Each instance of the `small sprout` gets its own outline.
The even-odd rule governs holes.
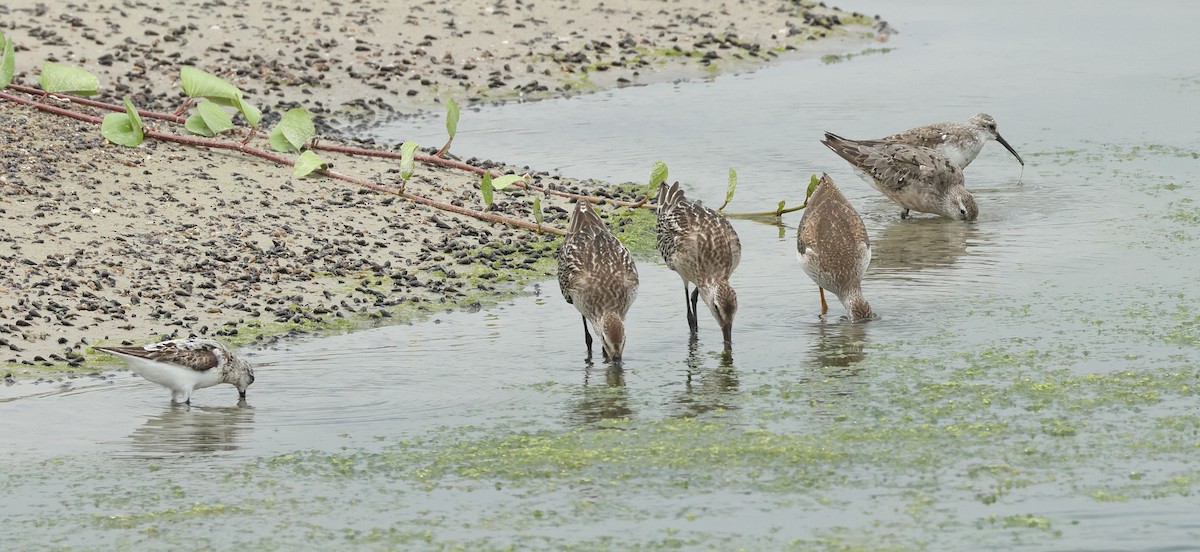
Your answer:
[[[316,135],[315,127],[310,116],[303,108],[293,108],[286,112],[279,122],[270,133],[269,140],[271,147],[275,150],[281,152],[299,151],[303,145]]]
[[[728,205],[734,196],[737,183],[737,174],[735,168],[730,168],[729,173],[729,183],[727,189],[727,193],[724,202],[718,210],[721,211]]]
[[[543,222],[543,215],[541,207],[540,196],[535,195],[533,203],[533,209],[535,220],[539,228],[539,231],[541,231],[541,226]]]
[[[419,147],[416,141],[406,141],[401,146],[401,178],[402,182],[400,190],[403,193],[408,180],[411,178],[414,172],[414,162],[415,150]]]
[[[777,217],[781,216],[783,212],[785,207],[786,201],[782,200],[778,203],[777,209],[775,215]]]
[[[449,137],[447,143],[434,155],[438,157],[442,157],[447,153],[456,134],[460,111],[458,104],[452,97],[446,103],[447,112],[446,121],[446,127]]]
[[[111,113],[105,116],[101,126],[102,135],[109,141],[119,145],[134,147],[140,144],[144,137],[144,127],[139,114],[129,98],[125,96],[124,102],[126,113]]]
[[[49,93],[66,93],[84,96],[94,95],[98,93],[99,81],[97,77],[88,71],[75,67],[47,61],[43,64],[39,80],[39,84],[43,90]]]
[[[297,178],[303,177],[315,171],[329,168],[329,164],[315,153],[310,150],[306,150],[299,155],[295,163],[293,176]]]
[[[494,192],[493,183],[490,175],[490,171],[485,171],[483,177],[481,188],[482,195],[485,206],[485,210],[490,210],[493,205],[493,198]]]
[[[12,39],[7,37],[2,33],[0,33],[0,88],[7,87],[13,80],[15,69],[15,59]]]

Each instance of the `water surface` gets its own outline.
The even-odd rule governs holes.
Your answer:
[[[192,408],[169,406],[167,392],[126,373],[0,388],[0,480],[6,503],[5,549],[38,544],[77,547],[325,548],[355,544],[384,548],[670,548],[1187,550],[1200,538],[1195,487],[1200,484],[1197,347],[1199,343],[1196,181],[1200,173],[1200,74],[1187,47],[1200,6],[1177,2],[1146,9],[1088,2],[983,4],[929,1],[905,6],[865,1],[844,8],[883,15],[902,32],[881,46],[894,50],[838,63],[802,60],[704,82],[671,83],[464,112],[454,151],[612,181],[644,181],[653,160],[663,159],[692,196],[719,204],[729,167],[738,168],[740,186],[731,209],[758,210],[800,201],[810,173],[828,172],[862,213],[876,252],[863,290],[882,319],[862,325],[839,322],[840,305],[822,322],[817,291],[795,263],[795,213],[777,225],[737,220],[744,260],[733,281],[740,300],[733,353],[725,355],[712,317],[702,316],[697,340],[688,340],[679,279],[652,257],[640,258],[641,292],[631,315],[624,371],[585,360],[579,318],[550,281],[532,285],[526,297],[475,313],[440,313],[428,321],[244,351],[261,368],[244,407],[229,387],[200,391]],[[818,142],[824,129],[851,137],[877,137],[928,122],[963,119],[987,111],[1028,164],[1023,170],[999,144],[989,144],[965,174],[982,212],[971,225],[926,217],[906,220]],[[443,123],[435,118],[379,131],[390,138],[440,143]]]

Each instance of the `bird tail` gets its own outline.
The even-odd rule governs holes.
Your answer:
[[[582,228],[589,225],[596,225],[605,226],[603,220],[598,213],[589,202],[583,199],[577,200],[574,212],[567,230],[567,234],[574,234]]]
[[[830,132],[825,132],[825,138],[820,142],[832,151],[844,159],[856,165],[858,157],[854,142],[845,138]]]
[[[673,206],[684,199],[684,194],[680,186],[678,181],[668,186],[665,182],[660,184],[657,201],[659,208],[668,208]]]

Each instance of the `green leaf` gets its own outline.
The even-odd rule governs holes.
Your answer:
[[[241,91],[235,86],[220,78],[191,66],[183,66],[180,71],[182,87],[187,95],[194,98],[199,97],[207,98],[223,104],[236,107],[241,97]]]
[[[198,115],[202,118],[205,125],[213,134],[220,133],[230,129],[234,126],[229,115],[220,106],[213,102],[207,101],[198,103],[196,107]]]
[[[811,175],[809,186],[807,188],[805,198],[805,204],[813,193],[818,185],[820,180],[815,174]]]
[[[293,176],[298,178],[303,177],[319,169],[325,169],[329,167],[328,163],[311,150],[306,150],[299,155],[294,166]]]
[[[520,181],[528,181],[529,177],[528,174],[523,175],[507,174],[509,175],[504,175],[497,178],[493,181],[493,185],[496,190],[502,190]]]
[[[4,37],[3,33],[0,33],[0,88],[7,87],[13,80],[15,69],[15,59],[12,39]]]
[[[778,205],[777,210],[775,214],[776,217],[781,216],[782,213],[785,207],[786,201],[782,200],[778,203]]]
[[[415,151],[419,145],[414,141],[407,141],[402,144],[400,149],[402,154],[401,163],[401,178],[405,183],[413,175],[414,169],[414,159]]]
[[[735,168],[730,168],[729,173],[729,182],[724,203],[721,206],[717,211],[723,211],[724,207],[728,205],[733,198],[736,189],[737,181],[737,174]]]
[[[142,142],[144,135],[141,120],[130,100],[126,97],[124,101],[126,109],[126,113],[110,113],[103,119],[101,131],[103,136],[108,140],[116,144],[131,147],[137,146]]]
[[[446,104],[447,111],[446,122],[446,126],[450,139],[452,140],[456,134],[457,126],[459,120],[460,110],[458,105],[454,99],[450,98]]]
[[[655,194],[659,185],[667,179],[668,175],[668,168],[664,161],[659,160],[654,162],[646,194],[647,196]]]
[[[239,97],[236,106],[245,118],[251,127],[257,127],[261,119],[261,110]]]
[[[99,85],[99,81],[96,76],[85,70],[75,67],[47,61],[43,64],[39,81],[41,88],[50,93],[67,93],[85,96],[97,94]]]
[[[536,221],[539,226],[543,223],[543,215],[541,207],[540,196],[534,196],[533,208],[534,216]]]
[[[269,135],[269,140],[273,149],[280,152],[299,151],[305,143],[316,135],[315,128],[309,115],[303,108],[292,108],[285,114]]]
[[[481,188],[484,204],[490,207],[493,203],[493,183],[490,175],[490,171],[485,171],[483,177]]]
[[[206,137],[211,137],[215,135],[215,132],[209,128],[207,124],[199,113],[194,113],[186,119],[185,124],[186,129],[195,134]]]
[[[136,108],[127,95],[123,100],[127,115],[130,119],[133,126],[137,133],[139,143],[144,137],[144,129],[145,127]]]

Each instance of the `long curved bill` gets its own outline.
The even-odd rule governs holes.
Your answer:
[[[997,133],[996,136],[996,140],[1008,150],[1019,162],[1023,166],[1025,165],[1021,157],[1009,143],[1005,140]]]

